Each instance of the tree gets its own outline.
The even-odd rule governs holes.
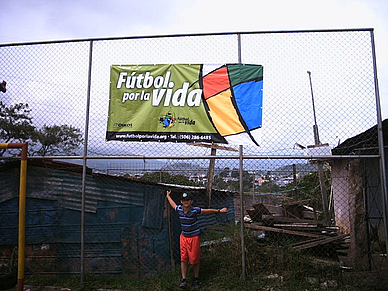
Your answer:
[[[5,143],[14,142],[23,142],[31,139],[35,132],[35,128],[32,124],[32,119],[29,115],[30,111],[28,104],[20,103],[8,107],[0,100],[0,137],[1,141]],[[5,149],[0,150],[0,156],[4,155]]]
[[[296,187],[298,196],[293,198],[301,200],[306,199],[313,199],[319,209],[323,209],[322,201],[322,197],[319,183],[318,172],[312,172],[298,179]],[[331,182],[330,171],[324,171],[325,179],[325,183],[328,196],[331,188]],[[285,190],[293,190],[294,188],[293,182],[282,188]],[[293,192],[289,192],[291,197],[294,196]]]
[[[278,185],[273,182],[265,182],[260,186],[258,187],[257,191],[259,191],[261,193],[271,193],[278,192],[280,188]]]
[[[213,182],[214,187],[218,188],[219,189],[227,189],[231,190],[238,191],[240,186],[239,177],[240,173],[238,169],[234,168],[233,170],[228,169],[230,168],[225,168],[220,174],[215,176]],[[251,174],[247,171],[243,171],[243,191],[248,192],[250,191],[253,185],[254,177],[255,176]],[[230,177],[229,177],[229,173],[230,173]],[[228,177],[230,178],[229,180]]]
[[[71,126],[65,125],[56,125],[50,126],[44,125],[43,128],[35,130],[34,139],[39,143],[35,146],[36,150],[32,150],[32,155],[37,155],[44,156],[48,155],[65,154],[75,154],[76,150],[83,141],[82,135],[79,129]]]
[[[225,167],[218,175],[220,177],[225,177],[229,176],[231,172],[229,167]]]
[[[147,173],[142,176],[141,179],[147,181],[157,183],[177,184],[178,185],[198,186],[198,183],[192,182],[194,181],[189,180],[189,178],[183,175],[178,174],[176,175],[172,175],[166,172],[155,172],[153,173]]]
[[[39,129],[34,126],[30,114],[31,111],[27,103],[20,103],[8,106],[1,101],[0,102],[0,142],[8,143],[13,142],[30,142],[29,151],[29,155],[38,155],[71,154],[75,153],[75,151],[83,141],[82,135],[80,130],[74,127],[65,125],[56,125],[50,126],[44,125],[43,128]],[[0,156],[4,155],[6,149],[0,149]]]

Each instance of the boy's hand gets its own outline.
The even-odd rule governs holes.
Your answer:
[[[166,192],[166,197],[168,201],[172,208],[176,209],[177,205],[176,204],[173,200],[170,195],[171,194],[171,190],[169,189],[167,189]]]
[[[228,211],[228,209],[226,208],[222,208],[221,210],[220,208],[220,213],[227,213]]]

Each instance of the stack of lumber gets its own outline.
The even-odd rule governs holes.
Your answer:
[[[289,235],[301,236],[306,238],[306,240],[290,245],[294,248],[300,250],[310,248],[329,243],[338,242],[350,237],[347,235],[338,235],[336,227],[329,226],[325,225],[325,221],[317,220],[319,213],[316,211],[310,198],[306,200],[302,200],[286,203],[279,205],[258,204],[252,205],[253,209],[248,209],[247,211],[253,223],[246,224],[247,228],[271,232],[281,233]]]
[[[311,199],[307,199],[293,202],[285,203],[281,205],[272,205],[259,203],[252,205],[253,209],[248,209],[247,211],[249,215],[253,222],[260,222],[264,225],[273,225],[277,223],[307,223],[311,224],[320,225],[324,223],[323,221],[317,221],[318,214],[314,207],[310,206],[312,203]]]

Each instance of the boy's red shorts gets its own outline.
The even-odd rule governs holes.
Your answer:
[[[181,260],[182,262],[186,262],[188,261],[192,264],[198,264],[200,261],[200,239],[199,235],[191,237],[185,237],[182,233],[180,236],[180,242]]]

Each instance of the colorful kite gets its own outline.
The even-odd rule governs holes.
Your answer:
[[[202,72],[203,73],[202,82],[203,95],[207,109],[214,125],[218,132],[230,143],[241,143],[242,140],[249,138],[256,144],[258,144],[250,132],[262,126],[262,99],[263,77],[263,67],[259,65],[235,64],[230,64],[217,67],[208,73],[209,67],[204,64]]]

